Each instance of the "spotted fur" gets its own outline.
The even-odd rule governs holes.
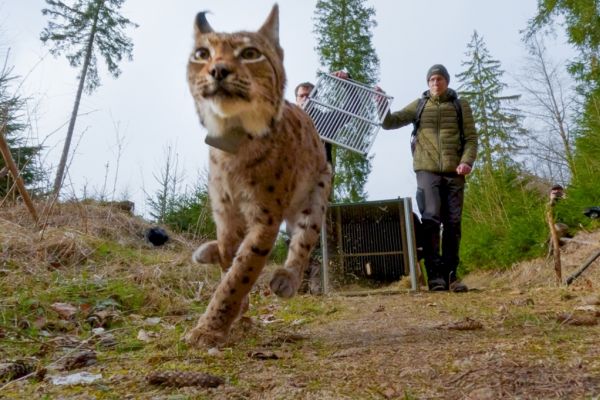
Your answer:
[[[293,296],[300,285],[303,271],[308,264],[310,254],[317,240],[330,189],[331,171],[326,161],[324,149],[311,120],[302,109],[284,100],[285,74],[283,66],[283,54],[278,37],[278,8],[276,4],[263,26],[256,32],[218,33],[213,31],[201,12],[196,19],[193,51],[188,64],[188,81],[201,123],[212,137],[226,141],[235,136],[232,146],[227,151],[210,146],[209,169],[209,193],[217,230],[217,240],[202,244],[192,256],[197,263],[217,263],[226,271],[207,308],[195,328],[186,335],[186,340],[193,345],[218,345],[225,342],[232,324],[247,306],[248,294],[262,270],[275,242],[282,220],[291,228],[291,240],[285,265],[274,272],[270,285],[273,293],[285,298]]]

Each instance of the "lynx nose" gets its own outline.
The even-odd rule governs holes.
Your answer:
[[[224,80],[231,72],[229,68],[226,65],[222,64],[215,64],[211,69],[209,72],[210,74],[215,80],[220,81]]]

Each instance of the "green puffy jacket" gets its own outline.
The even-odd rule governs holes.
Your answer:
[[[422,113],[419,128],[417,134],[415,150],[413,156],[413,167],[415,171],[428,171],[438,173],[445,173],[454,172],[460,163],[465,163],[473,167],[477,154],[477,135],[471,109],[468,103],[464,100],[459,100],[462,107],[464,135],[464,148],[461,144],[457,115],[452,100],[456,94],[452,89],[448,89],[444,94],[438,97],[429,95],[429,91],[423,93],[428,99]],[[382,125],[384,129],[395,129],[410,124],[416,119],[417,107],[419,98],[399,111],[387,114]]]

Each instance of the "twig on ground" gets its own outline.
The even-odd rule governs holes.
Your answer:
[[[567,278],[566,283],[568,286],[585,271],[600,255],[600,249],[598,249],[598,250],[585,260],[583,264],[581,265],[580,269]]]

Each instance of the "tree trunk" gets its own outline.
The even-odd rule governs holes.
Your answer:
[[[562,283],[562,271],[561,260],[560,241],[556,229],[553,209],[554,205],[551,201],[548,205],[546,215],[551,237],[551,242],[553,253],[554,266],[556,278],[556,282],[559,287]]]
[[[70,120],[64,146],[60,161],[58,166],[53,188],[53,192],[54,196],[58,197],[63,183],[69,152],[81,98],[89,65],[91,60],[99,15],[100,7],[97,8],[87,45],[85,58],[82,69],[75,101]]]

